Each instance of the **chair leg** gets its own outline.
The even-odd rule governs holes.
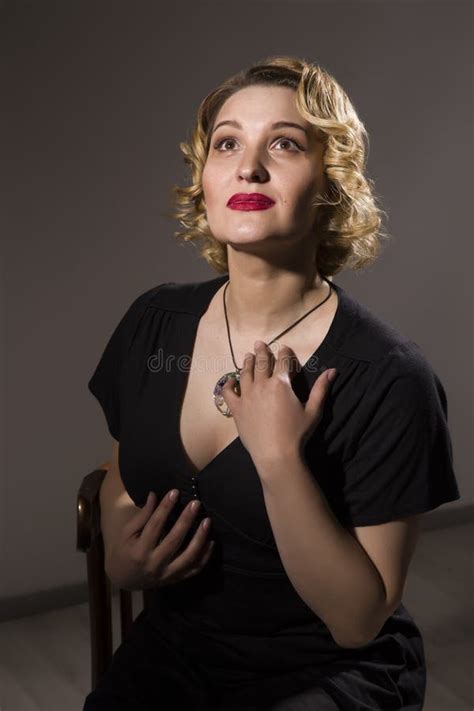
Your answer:
[[[155,590],[151,588],[147,588],[142,591],[143,601],[143,605],[144,609],[149,609],[156,594]]]
[[[110,582],[105,572],[102,542],[102,536],[93,541],[87,553],[87,562],[89,586],[91,647],[91,675],[92,689],[96,688],[99,679],[105,671],[112,656],[112,618]]]
[[[119,589],[120,607],[121,635],[122,641],[127,636],[133,623],[133,603],[131,591]]]

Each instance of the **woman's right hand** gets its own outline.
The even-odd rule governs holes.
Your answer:
[[[202,525],[207,519],[203,520],[186,548],[178,556],[177,553],[200,507],[199,505],[193,511],[190,506],[197,501],[189,502],[169,532],[162,539],[162,534],[167,518],[175,503],[167,493],[155,509],[157,496],[154,492],[150,492],[144,507],[126,522],[110,556],[107,568],[108,577],[123,590],[141,590],[175,583],[195,575],[200,572],[207,563],[212,553],[214,541],[208,541],[208,531]]]

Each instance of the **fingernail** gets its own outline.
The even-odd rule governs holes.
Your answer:
[[[337,374],[338,370],[334,368],[327,370],[327,380],[330,382],[334,380]]]
[[[169,495],[170,500],[175,501],[178,497],[178,490],[175,489],[171,491]]]
[[[210,518],[206,518],[202,523],[202,527],[206,530],[208,530],[211,524],[211,522]]]

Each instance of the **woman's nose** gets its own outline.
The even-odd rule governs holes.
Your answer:
[[[244,179],[253,181],[256,180],[260,182],[265,181],[268,177],[268,172],[262,164],[258,162],[255,162],[250,164],[248,163],[244,166],[240,166],[239,171],[239,176]]]

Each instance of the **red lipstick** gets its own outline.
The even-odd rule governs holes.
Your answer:
[[[237,193],[232,195],[226,205],[232,209],[239,210],[260,210],[267,209],[273,205],[276,202],[268,196],[260,193]]]

